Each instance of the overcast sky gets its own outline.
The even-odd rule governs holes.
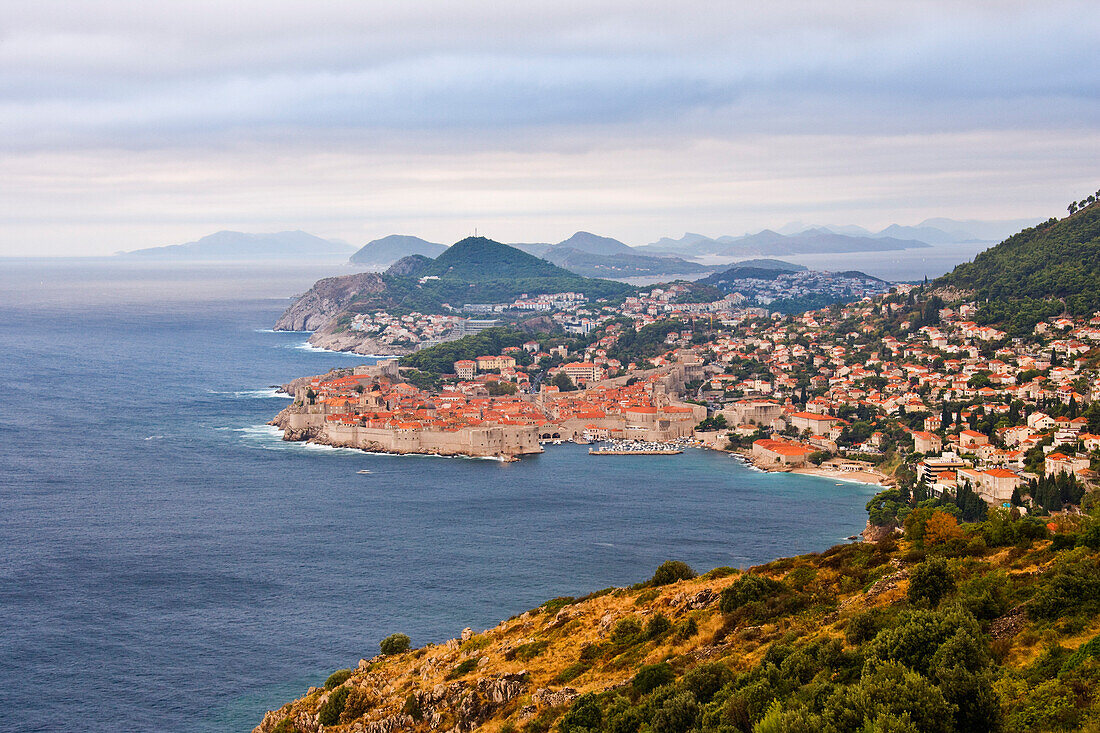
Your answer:
[[[1100,19],[1094,1],[799,2],[514,2],[232,1],[6,1],[0,31],[0,255],[95,254],[192,240],[216,230],[272,231],[298,228],[358,244],[388,233],[412,233],[449,244],[474,230],[504,241],[557,241],[582,228],[638,244],[689,230],[714,236],[780,226],[791,220],[876,227],[933,217],[1005,219],[1059,215],[1069,201],[1100,189]]]

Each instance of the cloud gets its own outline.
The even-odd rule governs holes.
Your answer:
[[[1086,177],[1079,161],[1096,160],[1100,115],[1100,17],[1089,2],[870,2],[687,3],[562,1],[550,4],[468,2],[143,2],[120,0],[75,4],[47,0],[8,7],[0,34],[0,193],[0,247],[18,238],[47,237],[49,220],[117,222],[130,238],[203,234],[202,227],[230,221],[255,227],[315,223],[353,239],[362,220],[408,225],[474,213],[509,229],[546,227],[552,217],[592,217],[639,241],[644,227],[695,228],[775,223],[763,219],[837,211],[878,221],[892,215],[959,212],[959,202],[1001,216],[1020,203],[1037,208],[1073,195]],[[530,230],[522,239],[550,237]]]

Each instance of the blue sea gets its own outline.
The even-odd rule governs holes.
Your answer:
[[[0,711],[1,731],[248,731],[270,710],[320,684],[329,672],[375,654],[381,637],[404,631],[418,644],[448,640],[468,625],[478,631],[546,600],[644,580],[664,559],[682,559],[701,571],[720,565],[747,566],[788,554],[822,550],[861,530],[872,487],[812,477],[758,473],[723,454],[693,450],[674,457],[593,458],[580,446],[565,445],[510,465],[487,460],[384,456],[283,442],[266,423],[288,402],[271,388],[293,378],[363,361],[357,357],[309,349],[306,334],[269,331],[291,296],[332,271],[290,267],[132,265],[108,260],[0,260]]]

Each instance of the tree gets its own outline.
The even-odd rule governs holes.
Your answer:
[[[576,387],[574,383],[564,371],[559,371],[552,380],[551,384],[556,387],[562,392],[574,391]]]
[[[953,574],[944,559],[940,557],[934,557],[917,566],[912,573],[907,594],[908,601],[914,604],[926,604],[932,607],[937,606],[941,600],[955,590],[955,579]]]
[[[390,655],[399,654],[406,651],[410,648],[410,638],[406,635],[402,633],[394,633],[382,640],[380,644],[380,650],[383,655]]]
[[[692,579],[696,577],[696,572],[687,564],[681,561],[674,561],[670,560],[663,563],[658,567],[648,585],[656,587],[670,584],[680,580]]]
[[[945,512],[937,511],[930,517],[925,526],[924,543],[927,547],[946,543],[951,540],[961,538],[963,534],[955,517]]]

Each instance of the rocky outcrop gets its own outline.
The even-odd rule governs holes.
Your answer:
[[[367,337],[358,332],[345,330],[341,331],[331,330],[336,322],[330,321],[327,325],[316,332],[310,337],[309,342],[313,346],[334,351],[340,351],[356,353],[364,355],[385,356],[403,356],[413,352],[413,348],[384,343],[374,338]]]
[[[881,526],[872,524],[868,519],[867,525],[861,534],[864,541],[869,542],[878,542],[892,536],[897,533],[899,528],[894,524],[890,524]]]
[[[419,277],[428,267],[432,261],[430,258],[418,254],[414,254],[403,257],[395,262],[386,270],[386,274],[401,277]]]
[[[360,273],[358,274],[322,279],[315,283],[312,288],[295,301],[278,320],[274,326],[275,330],[319,331],[348,306],[354,299],[362,294],[381,293],[385,288],[385,283],[377,273]]]

